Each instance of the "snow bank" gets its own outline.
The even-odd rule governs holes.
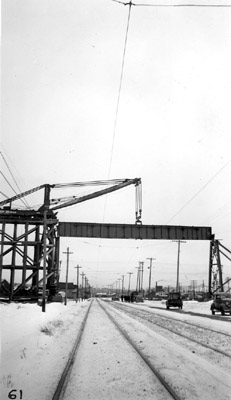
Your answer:
[[[77,303],[71,301],[65,306],[59,303],[46,304],[46,313],[42,312],[41,308],[35,304],[22,304],[16,303],[8,304],[0,303],[1,327],[1,362],[2,366],[1,371],[1,393],[3,393],[3,399],[7,399],[8,395],[11,390],[17,390],[17,392],[13,392],[18,398],[21,396],[23,400],[42,400],[50,399],[67,360],[76,336],[76,332],[79,329],[84,313],[90,302],[83,302]],[[19,394],[21,389],[22,395]]]

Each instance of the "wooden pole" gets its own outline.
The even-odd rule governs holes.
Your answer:
[[[157,260],[154,258],[146,258],[150,260],[150,267],[147,267],[150,269],[149,274],[149,299],[151,296],[151,281],[152,267],[152,260]]]
[[[44,224],[43,241],[43,287],[42,304],[42,312],[45,312],[46,310],[46,238],[47,222],[46,220],[47,216],[47,212],[45,209],[44,214]]]
[[[79,269],[82,268],[82,266],[81,268],[78,264],[75,268],[77,269],[77,283],[76,298],[76,302],[79,301]]]
[[[67,254],[67,259],[66,274],[65,292],[65,297],[64,304],[66,307],[67,303],[67,299],[68,283],[68,278],[69,262],[69,255],[72,254],[74,254],[69,251],[69,247],[67,247],[67,251],[62,253]]]

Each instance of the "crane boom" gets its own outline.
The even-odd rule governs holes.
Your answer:
[[[133,184],[137,186],[141,183],[141,179],[139,178],[136,178],[132,179],[126,179],[121,183],[120,183],[108,188],[100,190],[90,194],[74,199],[60,205],[55,206],[50,208],[52,211],[64,208],[65,207],[71,206],[97,197],[113,192]]]
[[[12,197],[0,202],[0,207],[22,198],[35,192],[41,189],[42,189],[48,185],[44,184],[39,186],[24,192],[16,195]]]
[[[12,202],[22,198],[35,192],[41,189],[44,189],[44,201],[40,208],[39,208],[37,212],[42,213],[46,210],[51,212],[83,202],[118,190],[126,187],[130,185],[134,184],[136,188],[136,222],[141,224],[141,207],[142,209],[141,200],[141,178],[136,178],[132,179],[122,179],[99,181],[82,182],[78,182],[66,184],[44,184],[19,194],[0,202],[0,207],[9,204],[11,205]],[[61,204],[54,205],[52,206],[50,198],[50,193],[51,189],[60,188],[71,187],[88,186],[97,185],[113,185],[111,186],[97,191],[80,197],[74,196]]]

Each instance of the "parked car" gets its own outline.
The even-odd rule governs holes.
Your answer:
[[[112,295],[111,299],[113,300],[111,301],[120,301],[120,297],[117,295]]]
[[[130,295],[131,297],[131,302],[144,302],[144,297],[143,293],[135,291],[133,291],[133,293],[132,291]]]
[[[229,313],[231,316],[231,293],[223,292],[217,292],[219,293],[215,293],[214,296],[213,301],[211,305],[211,309],[212,315],[215,315],[215,312],[221,312],[221,315],[225,315],[225,313]]]
[[[134,296],[134,302],[137,302],[135,303],[140,302],[144,302],[144,299],[143,294],[138,294]]]
[[[60,291],[59,293],[57,293],[53,295],[48,298],[50,302],[58,302],[62,303],[65,296],[65,293],[63,297],[63,295]]]
[[[166,308],[169,309],[171,307],[177,307],[181,309],[182,309],[183,305],[182,297],[180,292],[172,292],[168,294],[168,297],[166,303]]]

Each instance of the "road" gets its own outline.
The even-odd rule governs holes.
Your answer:
[[[94,300],[92,304],[73,366],[67,378],[66,384],[60,398],[66,400],[78,399],[82,400],[89,399],[118,399],[122,400],[149,399],[159,400],[172,398],[185,399],[231,399],[231,384],[230,380],[231,362],[231,355],[230,351],[231,337],[228,333],[214,327],[205,327],[204,319],[196,323],[182,320],[182,314],[177,318],[176,313],[165,312],[166,310],[156,310],[140,306]],[[150,369],[150,365],[174,392],[172,397]],[[114,319],[119,326],[120,332],[110,318]],[[127,338],[122,337],[122,333],[126,334]],[[111,318],[105,313],[104,308]],[[134,348],[129,342],[133,342]],[[141,352],[141,357],[137,352]]]

